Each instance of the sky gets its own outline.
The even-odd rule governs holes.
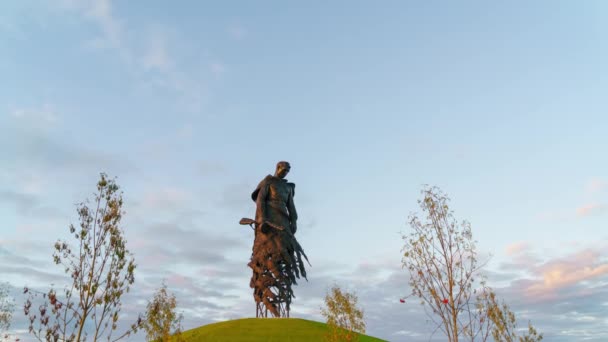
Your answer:
[[[368,334],[392,341],[427,341],[434,329],[417,301],[398,302],[410,292],[407,271],[401,268],[402,234],[409,233],[408,215],[419,210],[417,203],[424,184],[436,185],[449,195],[456,219],[470,221],[480,258],[490,258],[485,270],[489,282],[517,314],[523,328],[529,319],[551,341],[608,340],[608,158],[604,158],[608,141],[608,4],[604,1],[459,1],[415,1],[250,2],[65,0],[0,1],[0,218],[0,280],[9,282],[18,307],[11,330],[24,341],[32,340],[22,313],[23,286],[41,289],[67,284],[61,269],[52,263],[52,244],[68,235],[68,224],[78,222],[75,204],[92,197],[100,171],[117,178],[125,198],[123,229],[138,266],[134,288],[124,299],[126,320],[135,317],[164,279],[177,298],[185,330],[216,321],[255,316],[255,306],[249,286],[252,232],[237,221],[255,215],[250,193],[281,159],[291,162],[289,181],[296,183],[295,201],[299,216],[298,239],[311,261],[308,280],[298,284],[291,316],[323,321],[319,307],[332,283],[356,292],[365,311]],[[130,340],[143,341],[142,333]]]

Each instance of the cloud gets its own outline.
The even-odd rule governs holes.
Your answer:
[[[188,329],[216,321],[254,316],[254,306],[248,282],[252,272],[246,265],[246,260],[234,261],[226,258],[217,265],[211,265],[198,256],[185,257],[196,248],[195,243],[184,245],[184,237],[194,241],[206,241],[203,245],[220,254],[231,248],[244,248],[242,243],[236,245],[229,239],[179,227],[170,228],[161,224],[147,229],[143,235],[154,239],[157,248],[164,248],[156,243],[162,242],[168,246],[179,241],[185,250],[180,257],[182,261],[171,260],[166,264],[171,266],[168,271],[151,273],[147,265],[137,270],[145,275],[145,280],[140,281],[141,290],[133,291],[139,297],[130,301],[143,302],[151,296],[152,289],[159,286],[163,278],[167,280],[169,290],[176,294],[178,302],[178,310],[185,314],[184,328]],[[401,304],[398,299],[408,291],[407,275],[400,267],[398,261],[394,262],[388,258],[377,258],[364,263],[360,268],[334,264],[331,260],[319,261],[320,266],[309,268],[309,282],[302,280],[294,287],[296,296],[292,306],[292,317],[324,321],[319,312],[326,291],[334,282],[358,294],[360,307],[364,307],[369,334],[381,337],[393,341],[427,341],[433,327],[428,323],[420,306],[414,301],[407,304]],[[188,259],[191,264],[201,264],[196,273],[186,274],[179,270],[184,258]],[[396,333],[401,330],[409,330],[413,333],[401,337]],[[413,325],[407,322],[420,322]],[[151,251],[153,246],[147,246]]]
[[[210,65],[210,69],[213,74],[217,76],[218,76],[224,73],[226,69],[223,63],[215,62]]]
[[[520,294],[532,301],[554,300],[562,294],[573,291],[579,294],[585,288],[589,287],[592,282],[606,278],[608,281],[608,264],[607,255],[604,248],[596,247],[588,247],[566,255],[543,260],[534,253],[529,245],[525,244],[525,250],[521,249],[516,253],[510,255],[510,260],[500,264],[500,271],[506,271],[519,270],[519,276],[513,279],[510,286]],[[519,243],[515,246],[524,245]]]
[[[50,219],[63,217],[63,213],[58,209],[45,205],[38,195],[10,190],[0,190],[0,203],[10,204],[14,205],[18,214],[23,217],[35,217],[45,219]]]
[[[104,171],[114,174],[123,174],[133,172],[135,168],[131,160],[123,158],[105,151],[69,141],[69,136],[57,134],[60,128],[59,114],[50,104],[46,104],[41,107],[26,107],[12,110],[9,115],[14,119],[7,122],[6,133],[0,136],[0,144],[10,147],[2,157],[5,164],[4,177],[9,176],[22,181],[27,179],[27,189],[20,189],[30,194],[40,191],[50,183],[57,183],[56,175],[83,173],[89,174]]]
[[[18,120],[26,120],[32,123],[36,123],[42,125],[55,124],[58,120],[59,116],[57,112],[53,107],[53,106],[47,103],[39,107],[21,108],[13,109],[10,114],[14,118]]]
[[[538,264],[542,262],[542,259],[532,251],[530,247],[519,250],[511,255],[507,254],[510,258],[506,261],[500,263],[500,269],[511,272],[516,272],[522,274],[526,274],[530,272],[530,267]]]
[[[59,267],[53,267],[51,253],[51,249],[49,245],[35,244],[25,244],[21,241],[0,240],[0,274],[2,274],[3,281],[6,280],[14,281],[13,285],[21,287],[26,286],[35,286],[43,284],[59,284],[64,282],[66,278]]]
[[[251,249],[250,236],[241,238],[224,228],[224,220],[196,209],[197,195],[188,189],[161,185],[158,191],[143,191],[137,211],[127,207],[128,217],[141,220],[141,224],[126,226],[128,246],[135,255],[137,265],[135,286],[124,298],[124,312],[131,318],[144,311],[146,303],[164,279],[178,300],[178,310],[185,314],[184,328],[189,329],[214,321],[255,316],[249,281],[252,272],[246,265]],[[530,242],[518,242],[507,246],[509,261],[501,271],[491,275],[490,281],[500,280],[499,294],[512,306],[521,322],[530,319],[551,341],[560,341],[560,334],[575,340],[587,335],[592,331],[598,331],[598,336],[605,336],[599,321],[605,313],[604,299],[607,295],[604,253],[600,246],[583,249],[565,256],[546,260],[537,255]],[[313,267],[308,268],[309,281],[300,280],[295,288],[296,299],[293,304],[292,316],[323,321],[319,311],[326,291],[334,282],[356,292],[364,309],[369,334],[393,341],[428,341],[435,327],[417,300],[411,298],[402,304],[398,299],[410,294],[407,271],[400,268],[400,258],[371,256],[352,265],[337,264],[330,259],[313,259]],[[13,263],[13,259],[3,259],[0,252],[0,265],[9,265],[0,271],[8,271],[11,278],[30,283],[60,284],[61,269],[52,266],[47,269],[24,260]],[[237,187],[250,209],[254,207],[248,196],[251,186],[243,183]],[[438,331],[431,340],[440,341],[446,339]],[[17,321],[13,328],[23,330],[24,325]],[[139,335],[132,340],[141,341],[144,337]],[[15,244],[12,251],[22,247]],[[29,254],[24,248],[24,257]],[[55,269],[60,273],[53,275]]]
[[[608,295],[608,241],[604,240],[593,244],[573,243],[569,245],[570,252],[561,250],[560,255],[549,257],[540,255],[531,243],[517,243],[512,245],[517,252],[510,255],[507,260],[499,265],[498,269],[493,269],[488,272],[488,282],[495,290],[500,299],[505,301],[515,313],[522,328],[528,320],[545,335],[545,339],[553,341],[567,341],[588,339],[598,341],[608,338],[608,328],[603,321],[607,310],[603,304]]]
[[[576,215],[579,217],[585,217],[600,214],[605,212],[608,208],[608,206],[597,203],[592,203],[580,207],[576,209]]]
[[[0,34],[9,39],[22,40],[26,37],[25,31],[22,26],[14,22],[14,17],[11,12],[7,13],[6,8],[4,8],[4,15],[0,15]]]
[[[147,49],[142,58],[142,61],[144,68],[149,70],[156,69],[163,71],[167,71],[174,65],[168,53],[167,47],[166,36],[159,34],[155,34],[150,36],[148,40],[148,45]]]
[[[21,193],[9,190],[0,190],[0,202],[10,202],[14,203],[18,210],[22,215],[28,213],[33,208],[39,204],[37,197],[29,194]]]
[[[526,289],[526,295],[532,298],[540,298],[557,294],[557,290],[573,285],[603,277],[608,276],[608,260],[603,259],[602,251],[588,249],[563,257],[551,260],[533,269],[539,275],[541,279],[530,284]]]
[[[43,262],[36,260],[32,259],[27,253],[19,254],[8,248],[12,245],[11,241],[0,240],[0,260],[2,260],[1,264],[7,266],[9,265],[19,267],[23,266],[34,267],[42,267],[47,265]]]
[[[522,253],[524,251],[530,248],[529,244],[525,242],[517,242],[506,246],[505,249],[505,253],[509,256],[511,256]]]
[[[124,299],[124,311],[131,318],[145,309],[145,305],[164,278],[178,301],[178,310],[184,314],[184,328],[189,329],[216,321],[254,316],[253,301],[248,283],[251,274],[244,260],[234,260],[227,257],[229,250],[247,249],[251,246],[217,232],[208,232],[199,228],[172,223],[148,225],[143,231],[133,232],[147,241],[134,249],[138,266],[136,273],[136,285]],[[605,264],[601,247],[576,252],[566,256],[527,265],[529,272],[535,272],[536,277],[514,278],[508,287],[498,289],[500,297],[506,299],[521,322],[528,319],[552,341],[578,340],[595,332],[599,338],[608,336],[606,328],[601,326],[605,308],[603,299],[608,295],[608,282],[602,282],[601,265]],[[293,303],[292,317],[324,321],[319,311],[326,291],[334,283],[358,294],[360,306],[364,308],[368,334],[392,341],[427,341],[436,327],[417,300],[409,299],[403,304],[398,299],[410,293],[407,272],[401,268],[398,258],[375,256],[354,265],[340,265],[328,260],[318,260],[314,267],[309,268],[309,282],[301,281],[295,288],[296,298]],[[572,279],[551,280],[552,289],[558,289],[556,297],[531,303],[525,289],[544,283],[544,275],[557,270],[573,274]],[[526,243],[517,243],[517,252],[513,257],[534,253],[532,247]],[[157,254],[164,255],[168,258],[159,263],[150,258]],[[445,337],[438,332],[432,336],[431,341],[442,341]],[[19,330],[22,326],[18,321],[14,327]],[[134,340],[142,340],[143,336],[137,335]],[[179,265],[191,265],[185,269]],[[580,284],[590,280],[586,286]]]
[[[101,36],[93,41],[94,45],[98,47],[109,47],[114,48],[121,52],[121,56],[129,58],[130,56],[130,51],[123,45],[124,35],[124,30],[122,22],[116,18],[113,14],[112,4],[111,0],[93,0],[89,1],[79,1],[85,16],[95,22],[101,30]]]
[[[6,265],[0,265],[0,272],[8,278],[9,275],[17,278],[21,278],[27,273],[27,280],[33,282],[36,284],[59,284],[67,280],[67,278],[56,272],[50,272],[43,270],[35,268],[22,265],[18,266]],[[27,283],[24,285],[28,285]]]
[[[199,270],[197,273],[215,276],[219,275],[224,276],[223,270],[231,270],[235,267],[240,268],[240,264],[235,263],[226,257],[226,253],[235,249],[243,249],[247,247],[242,240],[217,233],[211,233],[197,228],[185,229],[178,223],[167,222],[148,225],[143,231],[135,232],[136,236],[137,248],[132,250],[141,260],[142,267],[154,274],[162,274],[170,270],[174,271],[177,265],[188,266],[192,270]]]
[[[585,189],[587,193],[592,194],[598,193],[608,188],[608,182],[598,178],[594,178],[589,181]]]
[[[135,170],[134,165],[129,161],[112,154],[105,152],[84,147],[77,144],[71,145],[51,139],[50,137],[37,135],[32,137],[21,145],[17,145],[16,149],[19,153],[19,159],[31,167],[33,162],[43,167],[48,170],[65,170],[80,171],[87,174],[94,173],[104,170],[113,174],[124,174]]]
[[[234,39],[239,40],[243,39],[248,35],[248,31],[243,27],[239,25],[234,25],[228,28],[228,34]]]
[[[496,289],[501,299],[505,299],[515,313],[522,328],[528,320],[544,334],[546,340],[555,341],[567,341],[588,339],[589,335],[594,337],[593,341],[604,341],[608,336],[608,327],[604,324],[605,308],[601,307],[602,298],[608,297],[608,286],[590,287],[580,284],[562,289],[556,294],[549,296],[545,296],[541,299],[532,299],[528,296],[522,296],[521,289],[534,283],[526,282],[515,282],[508,288]]]
[[[325,321],[320,312],[320,308],[323,304],[325,294],[332,285],[336,284],[345,290],[355,293],[358,297],[358,306],[364,309],[364,315],[367,327],[366,334],[392,341],[428,341],[436,327],[427,317],[422,306],[414,299],[408,299],[404,304],[398,300],[411,292],[408,284],[409,278],[406,270],[401,268],[398,259],[386,258],[381,260],[365,262],[353,268],[347,265],[337,265],[328,260],[319,261],[319,264],[324,264],[324,270],[320,272],[319,267],[312,267],[309,272],[309,282],[302,282],[295,290],[297,298],[294,302],[294,306],[299,312],[298,317],[321,321]],[[436,334],[429,340],[434,341],[446,340],[444,336]]]
[[[161,26],[157,23],[147,24],[155,29],[134,27],[115,13],[112,0],[70,0],[62,2],[61,8],[78,14],[87,21],[93,24],[99,31],[99,36],[87,41],[85,45],[94,49],[109,50],[115,52],[110,56],[118,56],[138,82],[140,87],[154,89],[161,88],[163,94],[172,93],[178,96],[177,104],[187,110],[198,111],[203,104],[206,91],[204,83],[201,81],[206,74],[202,64],[209,64],[207,60],[199,65],[193,66],[189,65],[188,69],[177,67],[185,64],[176,59],[176,49],[170,50],[168,46],[173,46],[174,41],[169,34],[172,30]],[[190,48],[191,44],[183,44]],[[180,39],[184,36],[177,34]],[[192,70],[199,70],[198,74]]]
[[[231,238],[221,233],[209,233],[194,226],[185,226],[175,223],[150,224],[142,230],[128,230],[127,232],[138,237],[134,244],[128,241],[128,246],[134,254],[137,266],[135,285],[128,294],[123,297],[123,315],[120,322],[128,321],[145,310],[145,305],[152,296],[154,290],[160,286],[162,279],[166,279],[170,290],[175,294],[178,300],[178,310],[185,314],[185,326],[190,329],[210,322],[214,319],[228,315],[232,317],[244,317],[247,311],[237,305],[248,293],[249,275],[245,260],[235,262],[227,257],[226,253],[232,250],[248,248],[240,240]],[[62,273],[62,268],[50,264],[50,259],[46,262],[37,262],[29,257],[33,250],[39,249],[33,241],[0,241],[0,273],[10,278],[14,284],[26,284],[42,291],[46,291],[52,282],[58,289],[70,283]],[[13,326],[13,332],[26,332],[20,336],[24,340],[29,340],[26,331],[27,321],[18,319]],[[144,337],[140,335],[134,338],[138,342]],[[23,256],[16,254],[16,250],[22,251]]]
[[[608,206],[600,201],[597,201],[598,197],[604,190],[608,189],[608,182],[599,178],[590,179],[585,186],[584,192],[586,196],[590,201],[586,204],[578,207],[574,209],[574,214],[571,210],[553,211],[549,211],[537,214],[537,216],[540,220],[555,221],[575,220],[573,219],[599,215],[608,212]]]

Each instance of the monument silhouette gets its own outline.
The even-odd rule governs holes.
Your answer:
[[[250,282],[256,306],[256,317],[268,317],[268,311],[275,317],[289,317],[290,306],[292,301],[295,297],[292,286],[297,284],[297,280],[301,276],[307,280],[303,259],[309,260],[295,237],[297,229],[297,213],[294,202],[295,184],[287,181],[284,177],[290,172],[290,163],[281,160],[276,166],[275,174],[266,176],[252,193],[251,198],[256,204],[255,220],[247,218],[241,219],[240,224],[249,225],[254,229],[255,234],[251,259],[248,265],[253,272]]]

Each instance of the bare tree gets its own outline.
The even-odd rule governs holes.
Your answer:
[[[470,225],[467,221],[457,222],[448,206],[449,198],[436,187],[425,187],[422,191],[423,199],[418,202],[426,218],[422,219],[416,214],[410,215],[409,222],[413,232],[403,236],[405,243],[403,250],[403,267],[408,269],[410,276],[411,295],[419,298],[429,317],[436,325],[436,330],[441,330],[450,342],[456,342],[460,339],[475,341],[486,341],[495,330],[497,312],[506,312],[494,303],[495,295],[492,289],[486,285],[485,278],[481,270],[485,263],[479,263]]]
[[[85,341],[88,335],[92,335],[94,341],[105,339],[109,341],[119,340],[137,331],[141,323],[141,317],[124,332],[116,337],[113,336],[118,327],[122,304],[120,300],[134,282],[134,271],[136,267],[133,256],[126,247],[126,242],[120,223],[124,213],[122,209],[123,204],[122,193],[118,192],[119,188],[114,179],[108,179],[106,174],[101,173],[93,206],[89,207],[87,202],[80,203],[77,210],[80,221],[79,227],[69,225],[69,231],[74,236],[75,249],[66,241],[59,240],[55,243],[53,257],[55,264],[60,265],[70,277],[72,284],[65,287],[60,296],[52,287],[47,293],[38,292],[25,287],[24,292],[30,294],[24,306],[24,312],[30,322],[29,330],[39,341]],[[34,297],[43,297],[43,303],[36,310],[32,308]]]
[[[325,297],[325,308],[321,308],[321,313],[326,319],[327,324],[330,329],[327,336],[327,340],[332,341],[354,341],[358,339],[359,333],[364,335],[365,331],[364,312],[357,307],[358,298],[354,293],[350,293],[346,291],[342,291],[339,286],[334,285]]]
[[[176,313],[177,302],[175,296],[167,292],[167,287],[164,282],[162,286],[155,294],[153,300],[148,303],[146,313],[143,322],[143,327],[146,332],[147,341],[160,341],[164,342],[173,341],[181,341],[181,321],[183,316]]]

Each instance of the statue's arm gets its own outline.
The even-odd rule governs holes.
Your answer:
[[[268,182],[262,182],[264,183],[260,185],[260,190],[257,196],[256,203],[257,209],[260,217],[258,218],[262,221],[257,223],[261,224],[267,219],[266,200],[268,193]]]
[[[288,195],[287,208],[289,212],[289,217],[292,228],[294,235],[297,229],[297,224],[296,224],[298,216],[297,213],[295,206],[294,200],[294,196],[295,192],[293,188],[295,188],[295,185],[292,185],[292,187],[289,197]]]

